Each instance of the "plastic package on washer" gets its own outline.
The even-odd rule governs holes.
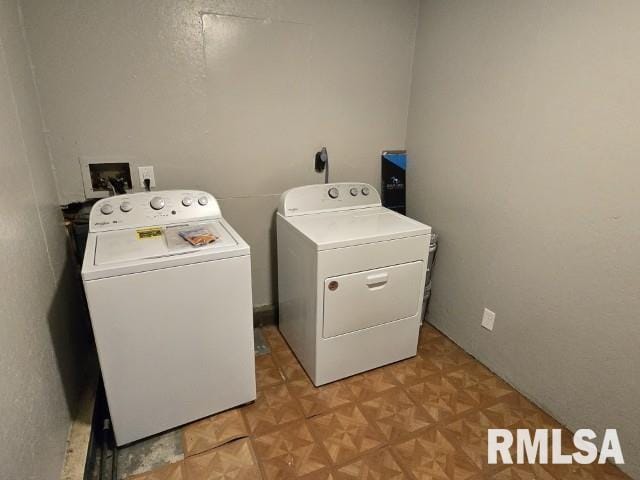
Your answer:
[[[204,226],[197,226],[199,227],[190,228],[178,231],[178,235],[188,242],[194,246],[201,246],[209,244],[215,242],[218,238],[208,227]]]

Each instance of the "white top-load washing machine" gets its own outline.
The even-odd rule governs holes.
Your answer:
[[[137,193],[98,200],[90,212],[90,228],[82,270],[82,276],[117,445],[121,445],[253,400],[256,396],[253,336],[250,259],[249,246],[221,216],[219,205],[212,195],[201,191],[177,190]],[[218,238],[215,242],[195,248],[179,235],[192,228],[204,228]]]
[[[425,225],[381,206],[380,195],[371,185],[360,183],[335,183],[304,186],[286,191],[281,197],[277,218],[279,328],[315,385],[321,385],[415,355],[417,351],[422,295],[425,279],[431,227]]]

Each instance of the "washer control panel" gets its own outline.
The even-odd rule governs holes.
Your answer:
[[[215,198],[207,192],[187,190],[170,190],[164,191],[144,192],[110,197],[102,199],[95,203],[90,214],[90,232],[96,232],[150,226],[155,226],[196,221],[221,217],[220,209]]]
[[[291,189],[282,194],[278,211],[281,215],[290,216],[324,212],[334,210],[341,210],[370,207],[381,206],[381,201],[378,192],[371,185],[363,183],[334,183],[332,184],[321,184],[304,186]]]

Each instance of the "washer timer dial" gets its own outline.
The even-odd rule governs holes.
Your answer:
[[[333,187],[328,190],[328,194],[330,198],[334,199],[338,198],[339,194],[339,190],[335,187]]]
[[[153,197],[150,202],[150,206],[155,210],[161,210],[165,205],[165,200],[160,197]]]

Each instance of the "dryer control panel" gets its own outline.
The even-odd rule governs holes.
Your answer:
[[[221,217],[220,209],[217,201],[212,195],[206,192],[190,190],[168,190],[136,193],[127,195],[120,195],[102,199],[95,203],[90,214],[90,232],[99,232],[149,226],[157,226],[219,218]]]
[[[330,211],[336,211],[381,206],[380,196],[376,189],[369,184],[353,182],[317,184],[294,188],[284,192],[281,197],[278,212],[284,216],[302,215]]]

